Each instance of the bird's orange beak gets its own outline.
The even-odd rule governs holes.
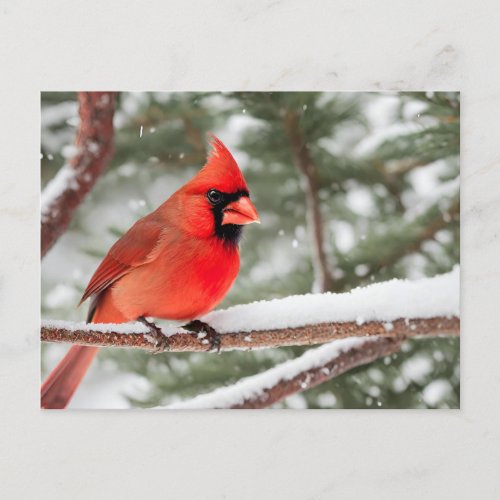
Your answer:
[[[239,200],[232,202],[225,207],[223,211],[223,216],[222,225],[231,224],[244,225],[252,223],[260,223],[258,212],[250,200],[247,196],[242,196]]]

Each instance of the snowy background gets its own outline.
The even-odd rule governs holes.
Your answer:
[[[355,94],[299,93],[177,94],[161,93],[121,93],[115,118],[116,151],[109,167],[77,214],[69,231],[59,240],[42,263],[42,318],[83,320],[87,307],[75,308],[90,276],[110,245],[137,219],[158,205],[202,166],[206,153],[205,132],[214,131],[229,147],[243,169],[262,220],[261,227],[248,227],[242,245],[242,272],[221,307],[317,290],[305,214],[304,184],[292,159],[291,149],[283,130],[282,116],[291,111],[299,115],[300,129],[317,169],[317,195],[323,217],[324,246],[333,280],[332,291],[339,292],[395,277],[416,279],[450,271],[459,260],[458,160],[459,148],[459,96],[455,93],[361,93]],[[262,351],[213,354],[173,354],[155,356],[124,350],[103,350],[72,402],[72,408],[120,408],[167,405],[233,382],[299,356],[306,348],[282,348]],[[455,339],[428,339],[406,342],[402,352],[349,373],[319,387],[287,399],[279,407],[300,408],[412,408],[459,407],[459,341]],[[42,93],[42,182],[44,186],[74,152],[73,141],[79,117],[75,93]],[[63,346],[43,346],[42,367],[44,377],[67,348]]]

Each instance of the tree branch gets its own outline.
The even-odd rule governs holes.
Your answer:
[[[368,337],[377,336],[398,340],[410,337],[420,336],[459,335],[460,327],[459,317],[440,317],[426,318],[400,319],[390,322],[371,321],[360,324],[356,322],[337,322],[313,324],[299,327],[241,332],[221,333],[220,351],[243,350],[320,344],[349,337]],[[210,345],[202,335],[188,332],[182,329],[175,329],[166,331],[168,346],[158,349],[158,343],[143,324],[123,325],[89,325],[60,321],[42,321],[41,340],[47,342],[54,342],[106,347],[122,347],[142,349],[151,352],[210,352]]]
[[[310,232],[313,251],[312,257],[315,280],[314,282],[318,292],[325,292],[331,290],[333,286],[333,277],[329,268],[324,247],[323,225],[318,194],[317,168],[313,162],[308,148],[299,128],[299,116],[294,112],[289,110],[284,119],[284,128],[291,146],[293,159],[297,169],[302,179],[305,188],[307,225]]]
[[[243,379],[234,384],[166,407],[168,409],[204,409],[219,408],[242,409],[260,409],[269,407],[289,396],[307,390],[336,377],[352,369],[398,351],[401,345],[401,341],[391,338],[377,338],[368,340],[358,339],[346,339],[309,350],[298,358],[288,361],[266,371]]]
[[[68,165],[63,166],[56,176],[48,185],[42,194],[41,227],[41,253],[42,259],[60,236],[65,232],[71,221],[75,211],[91,189],[104,169],[113,150],[113,120],[116,92],[78,92],[80,124],[76,140],[77,152]]]

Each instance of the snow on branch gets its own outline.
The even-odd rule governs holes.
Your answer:
[[[383,338],[373,339],[345,339],[330,343],[308,351],[298,358],[286,362],[259,374],[247,377],[229,386],[216,389],[212,392],[200,395],[188,400],[178,402],[159,409],[256,409],[267,408],[289,396],[312,388],[344,373],[354,368],[391,354],[399,350],[401,342],[395,339]]]
[[[301,295],[237,306],[224,310],[213,312],[202,318],[220,336],[220,351],[319,344],[348,337],[360,337],[379,336],[396,339],[418,336],[459,335],[459,269],[457,266],[451,273],[414,281],[404,280],[394,280],[358,288],[348,293],[336,294],[330,293]],[[157,336],[141,323],[134,323],[122,325],[73,323],[64,321],[44,320],[41,326],[41,341],[73,343],[83,345],[130,347],[151,351],[190,352],[209,351],[211,346],[205,333],[193,333],[180,328],[171,327],[162,330],[166,342],[159,342]]]
[[[459,299],[460,277],[459,267],[455,266],[451,272],[433,277],[416,280],[401,280],[395,279],[358,288],[346,293],[330,293],[301,295],[237,306],[224,310],[211,312],[202,319],[220,333],[239,331],[262,330],[300,327],[313,324],[335,322],[355,322],[360,325],[367,322],[389,322],[402,318],[431,318],[439,316],[459,316]]]
[[[62,167],[57,174],[48,184],[42,193],[41,210],[41,253],[42,259],[70,224],[74,212],[93,186],[105,167],[112,152],[114,131],[113,126],[113,118],[116,92],[78,92],[80,124],[76,140],[76,153],[70,162]]]

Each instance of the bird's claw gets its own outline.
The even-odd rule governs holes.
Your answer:
[[[206,323],[199,320],[194,320],[189,323],[183,326],[183,328],[189,331],[200,334],[204,334],[202,338],[202,344],[210,344],[209,351],[215,351],[220,354],[221,346],[221,336],[216,330]]]
[[[152,337],[155,342],[155,349],[154,354],[157,354],[166,351],[170,349],[168,338],[158,326],[153,322],[148,321],[145,317],[141,317],[137,320],[142,323],[148,327],[150,331],[149,335]]]

